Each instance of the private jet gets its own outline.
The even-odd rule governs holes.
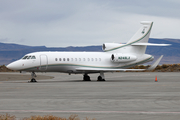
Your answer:
[[[171,44],[160,44],[148,43],[149,38],[153,23],[152,21],[143,21],[141,22],[142,26],[141,27],[136,33],[126,44],[114,43],[103,43],[102,48],[103,52],[57,52],[53,51],[49,52],[46,51],[42,52],[35,52],[27,54],[25,56],[18,60],[7,65],[7,68],[18,71],[22,71],[31,72],[31,76],[32,76],[31,82],[36,82],[35,76],[36,77],[35,71],[36,72],[55,72],[68,73],[69,75],[74,74],[83,74],[83,80],[86,81],[91,81],[89,74],[96,73],[100,73],[100,74],[97,78],[98,81],[105,81],[105,78],[104,73],[107,72],[115,72],[134,71],[138,71],[153,70],[159,63],[163,56],[159,57],[156,62],[147,69],[128,69],[130,68],[137,65],[152,61],[155,58],[151,55],[145,53],[147,46],[168,46]]]

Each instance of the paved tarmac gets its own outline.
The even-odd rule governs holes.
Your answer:
[[[3,81],[2,79],[0,82],[0,114],[10,113],[10,115],[14,115],[18,118],[29,117],[33,115],[52,115],[69,118],[68,117],[73,114],[77,114],[82,120],[86,117],[93,118],[97,120],[156,120],[161,120],[180,119],[180,74],[177,72],[133,72],[126,72],[122,73],[120,72],[118,73],[105,73],[106,81],[104,82],[98,82],[96,81],[98,74],[90,74],[92,81],[88,82],[82,81],[82,75],[70,75],[59,73],[40,73],[36,75],[41,76],[51,76],[55,78],[51,79],[39,79],[37,83],[28,83],[28,79],[12,79]],[[0,73],[0,75],[7,75],[7,77],[12,76],[7,73]],[[21,77],[22,74],[17,73],[13,73],[13,75],[18,75]],[[156,74],[158,82],[155,82],[155,78]],[[27,76],[31,74],[26,73]]]

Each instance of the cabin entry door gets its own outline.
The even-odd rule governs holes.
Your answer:
[[[39,70],[43,71],[47,70],[48,66],[48,60],[47,55],[40,55],[40,66]]]

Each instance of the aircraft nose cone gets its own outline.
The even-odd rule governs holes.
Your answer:
[[[8,69],[15,70],[19,70],[20,68],[19,61],[14,61],[16,62],[13,62],[9,64],[6,66]]]
[[[11,63],[6,66],[8,69],[14,70],[15,66],[13,63]]]

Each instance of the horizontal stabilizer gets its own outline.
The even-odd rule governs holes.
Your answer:
[[[137,46],[170,46],[172,44],[160,44],[148,43],[135,43],[130,45]]]
[[[146,70],[154,70],[161,60],[163,56],[162,54],[156,61],[157,62],[155,62]]]

